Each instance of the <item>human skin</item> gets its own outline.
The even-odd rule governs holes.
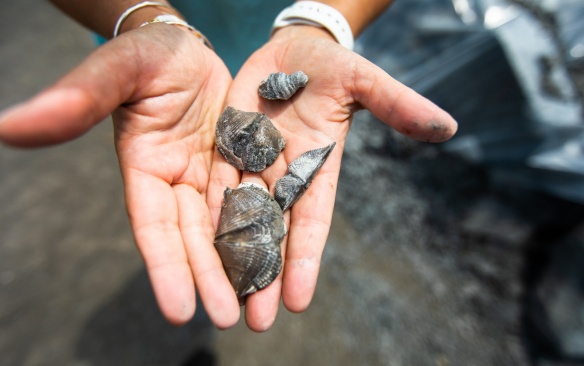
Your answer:
[[[322,254],[330,227],[344,144],[355,112],[367,108],[379,119],[403,134],[425,142],[443,142],[456,132],[457,124],[448,114],[426,99],[395,80],[369,61],[337,44],[327,31],[309,26],[290,26],[277,31],[270,41],[248,59],[235,78],[227,98],[227,104],[246,111],[257,110],[267,114],[286,140],[286,147],[274,163],[261,173],[239,172],[227,163],[220,154],[215,153],[207,195],[207,201],[216,227],[220,211],[222,193],[226,186],[235,187],[241,182],[251,182],[262,185],[274,194],[276,180],[286,174],[288,164],[306,151],[326,146],[335,140],[336,146],[305,194],[284,216],[290,233],[283,239],[282,248],[284,260],[282,272],[270,286],[247,297],[245,313],[247,325],[256,332],[269,329],[275,320],[280,297],[288,311],[303,312],[308,306],[315,290]],[[303,70],[310,78],[308,85],[287,101],[266,101],[258,97],[257,86],[270,72],[282,71],[290,73]]]
[[[124,183],[126,204],[137,246],[145,262],[158,304],[164,316],[173,324],[180,325],[191,319],[195,311],[195,288],[213,323],[220,328],[227,328],[236,323],[239,316],[239,305],[213,245],[214,232],[205,199],[214,147],[214,125],[222,110],[225,96],[231,83],[231,75],[221,60],[185,27],[163,24],[154,24],[126,32],[97,49],[77,67],[38,95],[4,112],[0,119],[0,140],[7,144],[22,147],[37,147],[63,142],[80,136],[112,113],[116,150]]]
[[[290,311],[299,312],[307,308],[314,292],[322,253],[330,226],[343,147],[354,113],[364,107],[399,132],[423,141],[439,142],[450,138],[456,130],[456,124],[449,115],[424,98],[398,82],[367,60],[337,44],[330,33],[320,28],[294,25],[276,31],[265,45],[250,57],[233,82],[223,62],[185,27],[162,24],[138,26],[160,14],[181,14],[165,7],[148,7],[136,11],[122,24],[120,36],[97,49],[80,65],[42,93],[0,115],[0,140],[7,144],[22,147],[42,146],[62,142],[78,137],[109,115],[113,115],[116,149],[124,182],[127,209],[138,247],[147,267],[157,301],[164,316],[173,324],[184,324],[195,314],[195,288],[210,318],[218,328],[228,328],[237,323],[241,310],[212,242],[225,187],[235,187],[242,181],[252,181],[268,187],[272,193],[276,179],[284,175],[289,162],[304,152],[336,141],[337,145],[304,197],[285,215],[290,233],[283,241],[284,269],[271,286],[248,297],[245,312],[246,321],[251,330],[264,331],[271,327],[275,319],[280,298]],[[276,162],[260,174],[241,173],[227,163],[214,147],[215,122],[226,104],[248,111],[265,111],[286,138],[287,146]],[[111,38],[116,21],[123,11],[139,1],[104,1],[52,0],[56,5],[83,24],[107,38]],[[310,84],[289,101],[273,103],[259,100],[256,87],[266,75],[266,70],[291,72],[303,69],[311,78]],[[325,2],[342,12],[356,35],[390,3],[386,0],[350,1],[330,0]]]

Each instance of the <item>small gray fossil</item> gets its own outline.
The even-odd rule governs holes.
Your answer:
[[[215,246],[220,256],[227,275],[241,304],[246,295],[253,293],[268,286],[278,275],[282,267],[282,259],[280,245],[281,240],[287,234],[282,211],[278,204],[263,187],[248,183],[243,183],[236,189],[227,188],[224,193],[224,200],[221,211],[218,229],[215,238]]]
[[[275,199],[284,211],[289,208],[302,196],[313,180],[317,173],[324,163],[337,143],[333,143],[325,147],[308,151],[304,153],[299,157],[288,165],[288,173],[276,182],[275,191]]]
[[[260,83],[258,91],[260,96],[266,99],[273,100],[277,99],[284,100],[288,100],[298,89],[307,85],[309,78],[303,71],[298,71],[289,75],[282,72],[273,73],[269,75],[267,79],[264,80]]]
[[[279,131],[275,128],[270,120],[265,114],[257,112],[244,112],[229,106],[227,106],[219,118],[216,127],[216,145],[219,151],[229,163],[238,169],[244,171],[258,172],[263,170],[274,162],[281,151],[285,146],[285,142]]]

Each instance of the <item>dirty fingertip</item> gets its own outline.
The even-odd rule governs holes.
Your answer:
[[[458,129],[458,125],[456,121],[452,117],[448,116],[448,118],[438,120],[434,120],[429,123],[430,131],[430,136],[429,141],[437,143],[446,141],[453,137]]]

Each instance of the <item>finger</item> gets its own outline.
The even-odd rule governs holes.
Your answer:
[[[450,115],[430,101],[391,77],[381,69],[358,55],[352,82],[347,88],[355,100],[381,120],[403,134],[421,141],[434,142],[446,141],[454,135],[457,129],[457,123]]]
[[[265,288],[247,297],[245,305],[245,318],[247,326],[252,330],[256,332],[263,332],[269,330],[274,323],[277,315],[279,302],[281,297],[282,277],[281,272],[274,281]]]
[[[240,313],[239,305],[233,289],[226,275],[218,254],[213,245],[214,233],[210,214],[203,198],[193,187],[183,184],[173,186],[178,201],[180,227],[197,289],[206,310],[211,320],[218,328],[223,329],[231,327],[237,323]]]
[[[173,324],[180,325],[191,319],[195,311],[195,290],[193,278],[179,229],[178,214],[178,209],[174,192],[167,182],[147,174],[134,170],[125,170],[124,175],[126,191],[126,202],[137,245],[142,255],[152,283],[154,293],[161,311],[167,320]]]
[[[284,257],[283,259],[282,270],[270,285],[259,291],[248,296],[245,305],[245,318],[247,326],[252,330],[256,332],[263,332],[269,330],[275,322],[281,297],[283,273],[286,265]],[[281,244],[282,253],[286,253],[286,246],[287,240],[285,236]]]
[[[118,106],[129,98],[135,85],[136,63],[132,61],[131,47],[125,47],[123,42],[111,42],[98,49],[77,67],[56,83],[30,100],[13,107],[0,116],[0,140],[10,145],[25,147],[42,146],[62,142],[79,136],[106,117]]]
[[[207,204],[211,213],[211,216],[214,228],[217,228],[222,205],[224,192],[227,187],[232,188],[232,189],[237,187],[241,181],[241,174],[235,167],[231,166],[219,152],[215,149],[206,196]]]
[[[285,307],[291,312],[302,312],[309,306],[315,290],[322,254],[330,228],[334,206],[339,170],[343,147],[341,142],[339,142],[303,196],[292,206],[287,248],[283,280],[282,296]]]

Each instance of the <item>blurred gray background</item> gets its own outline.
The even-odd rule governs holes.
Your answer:
[[[346,148],[333,223],[314,300],[306,313],[292,315],[282,308],[273,328],[265,334],[252,333],[242,321],[232,330],[216,331],[200,306],[195,319],[182,328],[167,325],[157,310],[143,265],[135,247],[123,202],[122,184],[112,143],[111,121],[107,120],[81,138],[59,146],[27,151],[0,147],[0,365],[522,365],[584,365],[584,313],[583,308],[584,206],[564,189],[559,194],[537,177],[551,175],[525,166],[522,159],[532,153],[538,141],[523,114],[532,101],[516,72],[513,57],[505,50],[504,36],[473,28],[472,21],[452,27],[443,1],[411,1],[408,6],[429,8],[413,17],[382,18],[363,38],[358,49],[393,74],[451,111],[460,122],[462,142],[441,146],[418,143],[400,137],[365,112],[357,114]],[[43,1],[21,0],[0,5],[0,109],[22,101],[51,84],[95,48],[90,34]],[[398,43],[392,32],[400,32],[415,21],[423,37],[405,37]],[[395,58],[402,49],[423,50],[405,58]],[[396,13],[413,10],[396,4]],[[483,138],[489,129],[500,134]],[[543,19],[531,9],[534,19]]]

